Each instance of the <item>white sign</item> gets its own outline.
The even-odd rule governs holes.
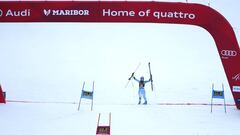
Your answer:
[[[233,92],[240,92],[240,86],[233,86]]]

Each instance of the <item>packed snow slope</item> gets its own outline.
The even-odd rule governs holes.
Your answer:
[[[36,23],[32,24],[12,23],[10,24],[1,24],[0,29],[5,34],[1,34],[0,58],[1,63],[0,80],[2,87],[7,93],[7,104],[0,104],[0,133],[6,135],[49,135],[53,134],[64,135],[90,135],[96,132],[98,113],[103,113],[101,124],[107,124],[108,113],[112,113],[111,134],[118,135],[146,134],[157,135],[161,134],[172,135],[216,135],[237,134],[240,112],[233,105],[233,100],[221,62],[213,39],[204,29],[193,26],[158,24],[148,24],[92,23],[88,24],[84,23]],[[138,78],[142,76],[149,79],[148,62],[151,62],[154,87],[154,91],[151,91],[150,84],[145,85],[149,105],[137,105],[138,99],[138,84],[132,80],[125,89],[128,79],[139,63],[142,63],[134,75]],[[225,114],[223,105],[213,106],[213,113],[210,113],[211,88],[213,82],[216,89],[221,89],[222,82],[225,87],[226,102],[228,106]],[[92,90],[92,82],[95,81],[94,102],[93,111],[90,111],[90,101],[83,99],[80,112],[77,108],[84,80],[86,82],[85,89]],[[214,103],[222,104],[223,100],[215,98]],[[177,104],[197,104],[199,105],[177,105]]]

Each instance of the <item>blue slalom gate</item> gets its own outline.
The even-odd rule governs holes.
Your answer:
[[[224,108],[226,114],[226,108],[225,97],[224,90],[224,86],[222,83],[222,90],[218,90],[214,89],[214,84],[212,84],[212,90],[211,105],[211,112],[212,114],[213,103],[213,99],[223,99],[224,101]]]
[[[78,108],[78,112],[80,109],[81,101],[82,99],[86,99],[91,100],[91,112],[93,108],[93,102],[94,88],[94,82],[93,80],[92,91],[90,91],[84,90],[85,82],[83,84],[82,90],[80,98]]]

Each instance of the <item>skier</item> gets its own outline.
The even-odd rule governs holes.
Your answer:
[[[144,89],[146,83],[150,82],[152,80],[150,75],[150,79],[146,81],[144,81],[144,77],[143,76],[139,78],[141,79],[139,80],[134,77],[134,72],[132,75],[135,81],[137,81],[139,84],[139,89],[138,93],[139,97],[139,101],[138,104],[141,104],[141,98],[143,97],[145,101],[146,102],[142,103],[146,105],[147,104],[147,100],[145,91],[145,87]]]

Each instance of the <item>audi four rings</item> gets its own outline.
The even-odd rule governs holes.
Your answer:
[[[0,8],[0,18],[3,14],[3,12]]]
[[[237,52],[232,50],[222,50],[221,53],[223,56],[237,56]]]

